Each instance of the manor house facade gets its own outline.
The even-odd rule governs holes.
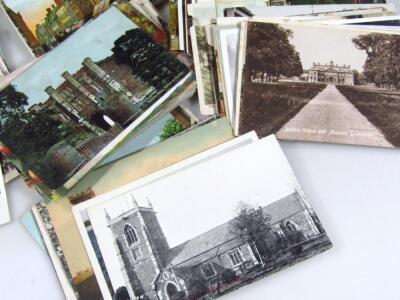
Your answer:
[[[319,83],[323,83],[338,84],[354,86],[354,71],[352,70],[350,65],[344,65],[340,66],[331,62],[328,64],[313,63],[312,67],[308,71],[308,82]]]

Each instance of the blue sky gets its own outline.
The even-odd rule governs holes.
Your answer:
[[[50,52],[26,71],[20,76],[12,82],[16,87],[18,91],[25,93],[29,97],[29,106],[38,103],[48,100],[48,96],[44,91],[46,87],[51,86],[55,88],[63,82],[61,75],[64,71],[68,71],[72,74],[81,68],[81,64],[84,58],[89,57],[96,61],[106,58],[112,54],[111,49],[114,45],[114,41],[128,30],[138,27],[126,17],[117,8],[111,8],[93,21],[87,24],[72,35],[60,45]]]

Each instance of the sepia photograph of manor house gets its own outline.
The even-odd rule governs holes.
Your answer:
[[[261,137],[275,132],[280,139],[350,144],[387,147],[400,147],[400,39],[400,35],[315,26],[265,23],[261,22],[249,22],[243,55],[245,59],[239,103],[240,109],[236,131],[241,134],[255,129]]]
[[[255,207],[242,203],[238,207],[237,212],[231,220],[173,247],[169,246],[168,237],[164,233],[157,216],[163,212],[158,212],[149,199],[144,203],[136,201],[133,195],[113,208],[122,211],[118,214],[110,217],[108,210],[104,208],[107,230],[111,232],[111,238],[107,238],[107,245],[113,248],[121,266],[111,266],[120,270],[125,284],[121,286],[113,286],[113,279],[104,261],[89,219],[85,224],[110,293],[115,300],[145,299],[149,300],[208,299],[216,298],[245,284],[298,262],[330,248],[331,244],[315,213],[303,200],[300,194],[296,192],[264,207]],[[102,230],[98,229],[98,233],[104,234]]]
[[[62,185],[130,125],[161,99],[170,100],[175,94],[165,98],[164,94],[174,88],[188,73],[188,69],[171,55],[161,46],[157,44],[144,32],[136,27],[132,22],[116,9],[112,8],[87,26],[77,32],[0,92],[0,116],[2,124],[0,131],[0,140],[9,148],[10,156],[18,160],[25,172],[38,183],[44,182],[52,189],[56,189]],[[67,61],[60,61],[57,57],[68,57]],[[162,109],[161,105],[157,111]]]

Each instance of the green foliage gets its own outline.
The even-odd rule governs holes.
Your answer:
[[[185,130],[185,128],[177,119],[173,118],[172,118],[168,120],[167,121],[160,135],[159,136],[161,140],[162,141],[163,141]]]
[[[385,87],[389,88],[394,87],[397,91],[400,87],[400,36],[396,35],[390,35],[378,33],[369,33],[371,34],[361,35],[353,39],[353,42],[358,49],[366,51],[367,59],[364,66],[364,73],[368,80],[376,84],[377,87]]]
[[[244,79],[249,82],[251,81],[251,76],[258,72],[265,73],[268,78],[272,78],[276,81],[282,75],[289,77],[296,76],[300,76],[303,72],[303,70],[299,54],[295,49],[295,47],[289,42],[289,38],[292,32],[283,28],[277,24],[250,22],[248,26],[247,38],[246,61],[244,68]]]

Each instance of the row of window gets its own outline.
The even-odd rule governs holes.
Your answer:
[[[239,249],[235,249],[235,250],[230,252],[229,255],[229,257],[231,261],[233,267],[237,266],[243,263],[245,261],[244,260],[241,253]],[[209,278],[214,276],[217,274],[211,262],[207,262],[201,265],[201,269],[206,278]]]

